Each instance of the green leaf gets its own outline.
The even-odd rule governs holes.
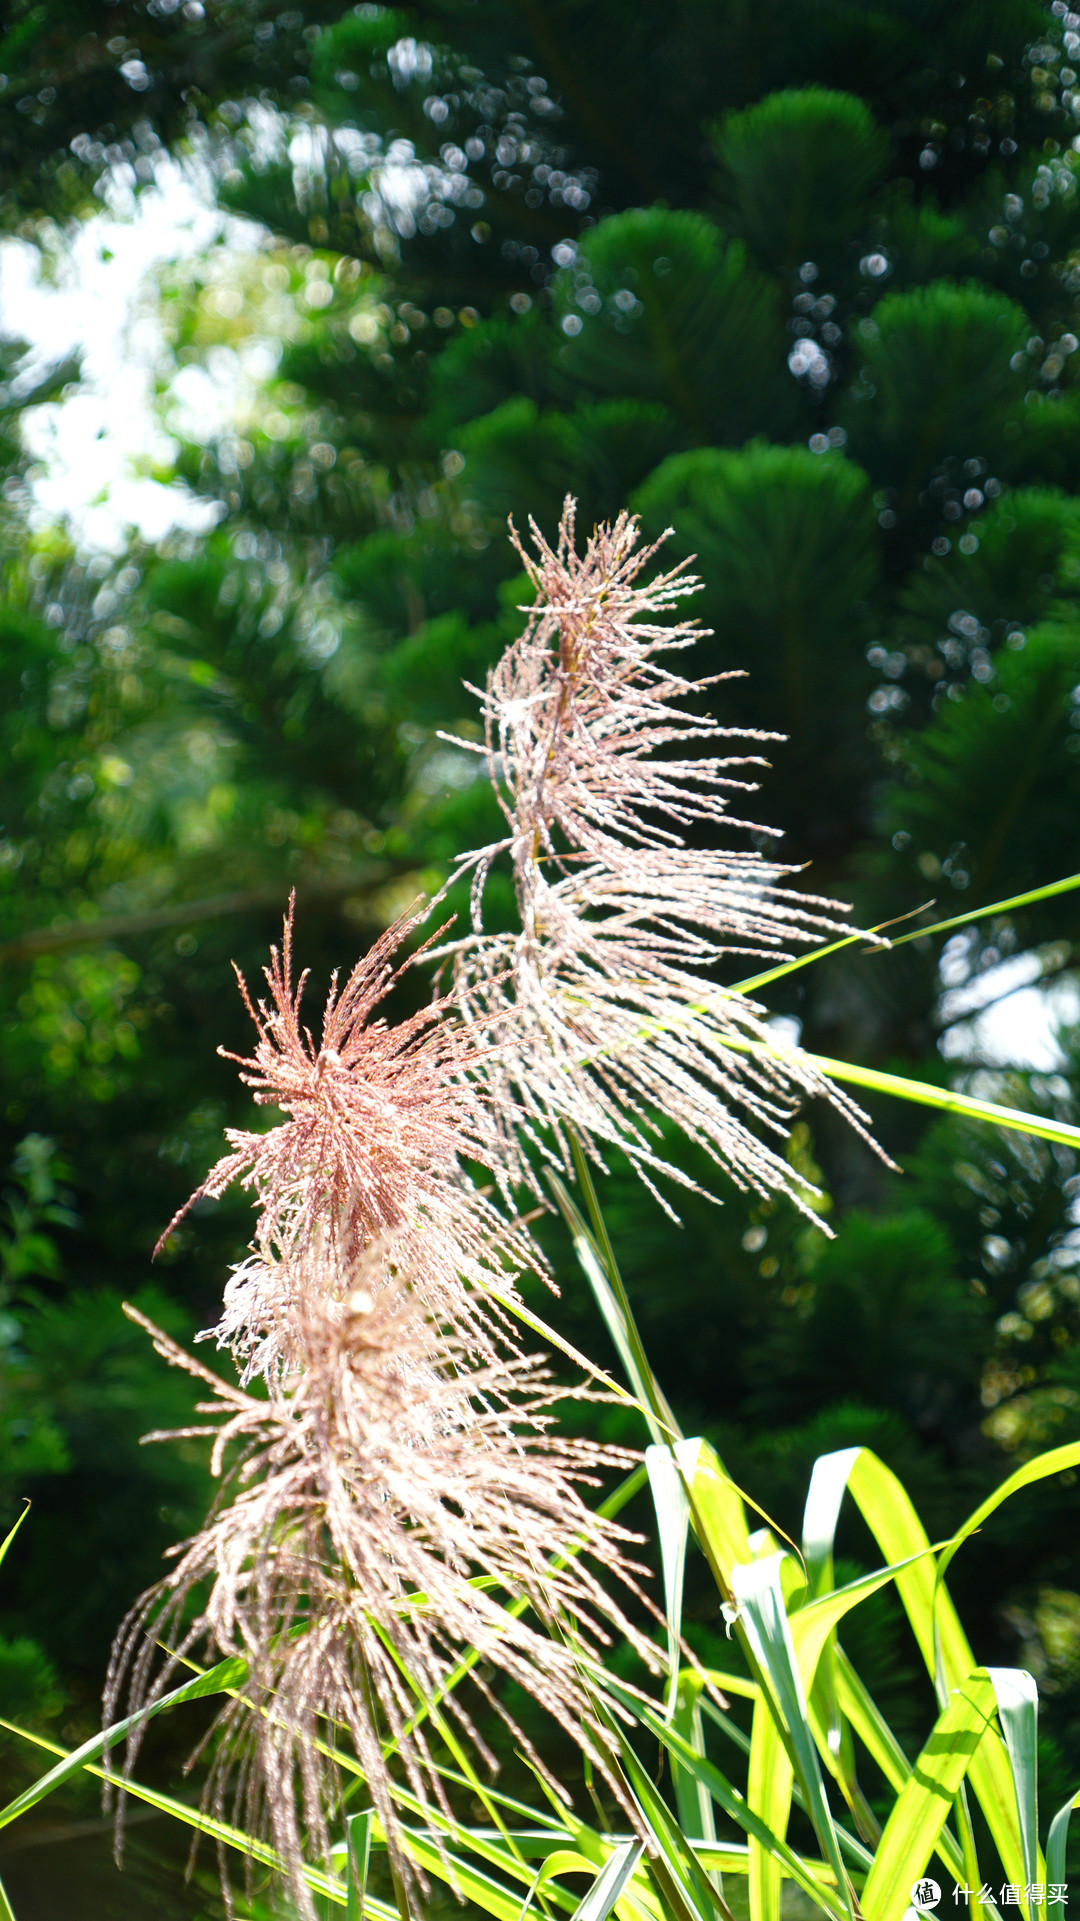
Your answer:
[[[605,1921],[632,1877],[644,1850],[644,1842],[636,1838],[616,1848],[575,1912],[574,1921]]]
[[[814,1598],[833,1587],[833,1547],[837,1522],[849,1476],[859,1453],[858,1447],[833,1452],[815,1459],[804,1509],[802,1536],[802,1547],[810,1594]]]
[[[163,1712],[191,1700],[200,1699],[241,1686],[248,1675],[247,1663],[240,1658],[231,1658],[160,1698],[145,1708],[91,1738],[74,1751],[63,1756],[62,1760],[0,1811],[0,1828],[4,1827],[44,1799],[53,1790],[125,1738],[129,1731]],[[11,1730],[33,1740],[17,1727]]]
[[[1037,1736],[1038,1690],[1033,1677],[1023,1669],[990,1667],[986,1670],[993,1686],[1013,1778],[1024,1871],[1022,1886],[1043,1883],[1044,1869],[1038,1839],[1038,1755]]]
[[[649,1858],[649,1868],[663,1897],[674,1909],[680,1921],[710,1921],[715,1910],[727,1916],[725,1904],[705,1875],[691,1847],[640,1762],[621,1729],[618,1733],[624,1770],[648,1825],[656,1850]]]
[[[1080,1803],[1080,1793],[1060,1807],[1051,1824],[1046,1845],[1047,1909],[1047,1921],[1066,1921],[1065,1912],[1067,1895],[1051,1900],[1051,1890],[1056,1887],[1066,1888],[1066,1849],[1071,1813]]]
[[[639,1699],[624,1692],[615,1681],[609,1681],[611,1692],[640,1723],[707,1788],[716,1804],[751,1837],[775,1854],[785,1873],[801,1887],[805,1893],[835,1921],[842,1921],[845,1911],[828,1885],[835,1880],[832,1868],[826,1863],[804,1862],[784,1840],[771,1831],[745,1798],[713,1762],[696,1754],[688,1742],[658,1714],[644,1706]]]
[[[699,1780],[685,1770],[675,1755],[669,1758],[678,1814],[684,1833],[695,1842],[714,1843],[716,1839],[712,1800]],[[685,1672],[680,1676],[674,1714],[670,1716],[671,1724],[700,1757],[705,1755],[700,1694],[705,1680],[694,1672]]]
[[[787,1557],[778,1553],[759,1561],[739,1565],[732,1569],[732,1593],[740,1610],[753,1652],[768,1681],[775,1705],[791,1744],[791,1756],[822,1853],[832,1868],[845,1906],[854,1921],[854,1907],[833,1819],[827,1798],[781,1583],[781,1562]],[[773,1756],[769,1742],[767,1759],[779,1770],[779,1751]],[[752,1736],[751,1769],[754,1763]],[[763,1790],[773,1797],[763,1781]]]
[[[889,1816],[861,1897],[862,1910],[868,1921],[893,1921],[908,1908],[910,1886],[922,1875],[974,1756],[989,1733],[993,1738],[994,1690],[988,1676],[978,1671],[954,1693],[939,1718]]]
[[[645,1450],[645,1461],[656,1514],[663,1573],[669,1654],[668,1715],[674,1712],[679,1676],[679,1645],[681,1633],[685,1561],[690,1510],[687,1482],[692,1483],[701,1446],[700,1439],[678,1441],[673,1447],[655,1444]]]
[[[30,1508],[30,1502],[27,1498],[22,1511],[7,1535],[0,1544],[0,1563],[4,1559]]]
[[[896,1569],[895,1584],[942,1708],[947,1705],[949,1690],[962,1685],[978,1666],[949,1595],[940,1582],[926,1532],[902,1483],[870,1449],[862,1448],[848,1470],[848,1487],[888,1562]],[[1020,1881],[1023,1872],[1014,1791],[1007,1755],[1001,1743],[982,1743],[971,1767],[971,1780],[1009,1880]],[[960,1537],[954,1537],[942,1559],[946,1559]]]
[[[935,936],[975,922],[1006,914],[1015,909],[1063,894],[1080,886],[1080,873],[1009,898],[959,914],[926,926],[920,926],[873,946],[872,952],[883,953],[911,941]],[[891,922],[826,945],[735,984],[735,991],[749,994],[846,947],[869,940],[872,935],[884,933],[885,927],[896,924]]]
[[[347,1884],[346,1921],[364,1921],[366,1904],[365,1900],[372,1838],[373,1810],[369,1809],[346,1818]]]
[[[942,1581],[952,1558],[960,1547],[983,1523],[993,1512],[1015,1493],[1056,1473],[1069,1471],[1080,1464],[1080,1443],[1069,1443],[1046,1452],[1025,1463],[996,1488],[962,1525],[942,1553],[938,1569],[938,1581]]]
[[[217,1842],[230,1847],[281,1874],[287,1872],[284,1861],[274,1848],[230,1824],[128,1777],[122,1784],[125,1794],[150,1806]],[[35,1746],[62,1757],[66,1777],[78,1768],[99,1779],[116,1783],[117,1777],[85,1758],[85,1747],[68,1755],[54,1742],[1,1719],[0,1726]],[[316,1868],[306,1867],[300,1871],[307,1886],[343,1907],[346,1902],[346,1889],[332,1876]],[[367,1907],[373,1921],[397,1921],[397,1911],[385,1903],[371,1901]]]

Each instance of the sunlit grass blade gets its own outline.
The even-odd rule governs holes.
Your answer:
[[[1024,1873],[1022,1887],[1041,1884],[1044,1879],[1044,1868],[1038,1838],[1038,1754],[1037,1735],[1038,1691],[1033,1677],[1022,1669],[990,1667],[987,1671],[994,1689],[998,1713],[1013,1776]],[[1035,1921],[1035,1914],[1029,1910],[1029,1921]]]
[[[885,952],[908,942],[937,935],[1066,893],[1080,886],[1080,873],[1010,898],[952,916],[930,925],[917,927],[896,937],[888,937],[887,945],[869,941],[870,936],[882,933],[895,922],[882,923],[878,927],[851,935],[738,982],[733,991],[751,993],[849,946],[866,943],[870,952]]]
[[[960,1527],[942,1553],[938,1566],[938,1581],[942,1581],[954,1555],[967,1539],[978,1530],[989,1516],[1016,1492],[1058,1473],[1065,1473],[1080,1465],[1080,1442],[1066,1444],[1046,1452],[1025,1463],[997,1487]]]
[[[681,1830],[621,1729],[619,1736],[624,1772],[649,1828],[655,1847],[648,1860],[648,1868],[664,1900],[673,1910],[679,1921],[710,1921],[715,1912],[732,1921],[725,1903],[704,1872]]]
[[[976,908],[926,927],[914,929],[890,942],[891,947],[927,936],[932,936],[999,915],[1061,895],[1080,887],[1080,873],[1000,901]]]
[[[986,1738],[998,1739],[994,1728],[995,1700],[992,1684],[984,1672],[977,1672],[952,1694],[889,1816],[861,1897],[862,1910],[868,1921],[896,1921],[908,1909],[910,1885],[924,1873],[972,1760]]]
[[[678,1814],[684,1833],[695,1842],[713,1843],[716,1839],[712,1799],[696,1777],[687,1773],[675,1756],[669,1756]],[[700,1696],[704,1679],[692,1671],[684,1671],[680,1676],[674,1714],[669,1717],[674,1728],[699,1756],[705,1755]]]
[[[771,1834],[785,1839],[789,1822],[794,1774],[792,1760],[780,1737],[775,1708],[762,1691],[753,1713],[747,1781],[747,1801]],[[781,1866],[774,1851],[752,1836],[748,1845],[748,1887],[751,1921],[780,1921],[782,1893]]]
[[[366,1910],[366,1898],[374,1816],[373,1810],[369,1808],[346,1819],[347,1892],[346,1921],[364,1921]]]
[[[803,1058],[819,1068],[830,1078],[970,1119],[981,1121],[1056,1143],[1080,1148],[1080,1127],[973,1097],[918,1080],[813,1054],[805,1054]]]
[[[912,1774],[911,1765],[890,1728],[842,1647],[836,1646],[834,1670],[838,1700],[845,1718],[864,1745],[895,1794],[899,1795]],[[981,1885],[980,1877],[967,1870],[962,1849],[953,1835],[943,1827],[936,1845],[938,1854],[947,1871],[958,1884]]]
[[[25,1519],[30,1509],[30,1501],[26,1498],[22,1511],[4,1539],[0,1544],[0,1562],[2,1562]]]
[[[85,1758],[81,1749],[69,1754],[56,1743],[0,1718],[0,1726],[24,1740],[75,1765],[67,1768],[65,1778],[75,1771],[83,1771],[95,1778],[122,1786],[126,1795],[158,1810],[219,1844],[233,1849],[284,1876],[285,1864],[274,1848],[232,1825],[172,1797],[129,1778],[120,1783],[115,1775]],[[343,1908],[346,1904],[346,1887],[334,1877],[316,1868],[305,1867],[300,1871],[307,1886]],[[397,1921],[397,1910],[385,1903],[373,1900],[367,1905],[372,1921]]]
[[[802,1547],[811,1597],[816,1597],[833,1587],[833,1550],[836,1527],[848,1478],[859,1450],[853,1448],[830,1453],[815,1460],[804,1508],[802,1535]]]
[[[633,1876],[644,1850],[644,1841],[637,1839],[625,1843],[616,1848],[575,1912],[574,1921],[606,1921]]]
[[[717,1804],[746,1834],[774,1852],[785,1874],[799,1885],[805,1893],[835,1921],[846,1921],[846,1908],[836,1897],[834,1871],[828,1863],[807,1863],[783,1840],[771,1832],[742,1794],[711,1760],[697,1755],[676,1730],[665,1723],[662,1716],[620,1690],[617,1682],[611,1682],[611,1691],[671,1755],[677,1756],[685,1768],[701,1781]]]
[[[549,1171],[548,1181],[574,1241],[575,1251],[591,1287],[639,1403],[648,1410],[647,1418],[654,1443],[677,1438],[682,1433],[650,1366],[600,1210],[587,1161],[575,1137],[570,1140],[577,1178],[592,1220],[591,1231],[559,1177]]]
[[[690,1511],[687,1481],[692,1484],[701,1442],[697,1439],[678,1441],[673,1448],[655,1444],[646,1449],[645,1460],[656,1516],[661,1555],[669,1650],[668,1714],[674,1711],[679,1675],[679,1649],[681,1632],[685,1562]]]
[[[559,1874],[571,1872],[579,1873],[591,1870],[592,1864],[575,1849],[558,1849],[551,1852],[541,1864],[534,1877],[519,1911],[516,1921],[525,1921],[534,1901],[546,1884]],[[618,1897],[618,1892],[604,1911],[605,1915]],[[574,1913],[580,1913],[580,1906]],[[603,1878],[603,1870],[599,1879]]]
[[[101,1733],[92,1737],[71,1753],[56,1749],[64,1758],[0,1811],[0,1829],[36,1805],[56,1788],[124,1739],[129,1731],[163,1712],[188,1701],[207,1697],[242,1685],[248,1673],[247,1663],[240,1658],[232,1658],[203,1673]],[[35,1739],[20,1729],[13,1728],[27,1739]],[[47,1743],[37,1739],[37,1745],[48,1747]]]
[[[847,1485],[886,1560],[896,1569],[896,1588],[943,1709],[951,1689],[961,1685],[978,1665],[947,1591],[938,1581],[936,1561],[925,1530],[902,1483],[872,1451],[862,1447],[850,1462],[850,1450],[843,1451],[847,1465]],[[1007,1756],[1001,1742],[981,1744],[970,1771],[971,1782],[1010,1880],[1019,1880],[1022,1870],[1014,1791]],[[967,1861],[974,1858],[974,1845],[962,1800],[956,1812]],[[946,1556],[955,1546],[958,1537],[952,1537]]]
[[[854,1906],[825,1789],[817,1749],[809,1722],[807,1704],[781,1582],[782,1553],[732,1569],[732,1590],[745,1622],[747,1635],[759,1665],[768,1680],[782,1727],[786,1728],[794,1768],[822,1854],[834,1871],[841,1897],[850,1916],[854,1917]]]
[[[1066,1851],[1071,1814],[1074,1808],[1080,1805],[1080,1793],[1060,1807],[1051,1824],[1046,1844],[1046,1907],[1047,1921],[1066,1921],[1065,1908],[1068,1898],[1066,1879]]]

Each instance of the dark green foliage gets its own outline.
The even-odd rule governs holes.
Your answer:
[[[918,496],[944,461],[982,457],[996,470],[1004,463],[1011,466],[1012,445],[1022,434],[1024,375],[1009,364],[1027,335],[1028,321],[1021,309],[975,285],[937,284],[885,297],[856,329],[856,346],[861,368],[844,413],[852,450],[877,481],[888,480],[897,495],[900,512],[912,511]]]
[[[795,426],[795,395],[783,369],[781,307],[772,283],[748,262],[740,245],[725,242],[713,223],[698,215],[637,208],[600,224],[580,246],[575,269],[565,269],[555,288],[567,341],[559,350],[560,363],[573,380],[602,392],[663,403],[696,439],[738,444],[764,422],[778,439]]]
[[[794,1311],[783,1313],[751,1354],[748,1368],[755,1387],[748,1411],[761,1422],[807,1417],[822,1400],[839,1401],[848,1396],[866,1406],[894,1408],[925,1436],[969,1417],[967,1399],[978,1379],[986,1316],[968,1288],[953,1276],[953,1252],[939,1223],[923,1211],[896,1212],[883,1219],[853,1211],[844,1217],[842,1237],[826,1246],[810,1273],[809,1289]]]
[[[722,223],[746,242],[763,265],[781,277],[791,277],[802,262],[811,261],[827,271],[845,265],[845,254],[864,227],[870,197],[889,163],[888,142],[865,104],[852,96],[811,87],[799,91],[776,93],[755,106],[727,117],[716,132],[715,147],[719,168],[716,209]]]
[[[509,400],[494,412],[461,428],[456,438],[466,461],[466,484],[486,513],[502,521],[528,499],[530,512],[549,537],[553,536],[566,494],[576,494],[583,525],[615,517],[642,479],[685,437],[678,420],[661,405],[629,399],[579,405],[573,412],[539,415],[531,400]]]
[[[912,852],[928,851],[942,861],[951,858],[974,902],[999,899],[1038,884],[1046,845],[1067,846],[1080,794],[1080,736],[1072,725],[1071,690],[1080,683],[1080,633],[1065,623],[1047,623],[1029,630],[1020,648],[1004,647],[988,675],[958,688],[961,698],[941,704],[933,725],[905,745],[906,784],[889,798],[885,825],[910,835]]]

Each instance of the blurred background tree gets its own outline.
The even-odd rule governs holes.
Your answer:
[[[95,552],[37,511],[19,415],[50,392],[78,391],[72,367],[31,388],[10,344],[3,431],[0,825],[0,1109],[8,1187],[0,1464],[9,1507],[32,1493],[36,1512],[4,1574],[0,1676],[49,1661],[75,1717],[90,1707],[118,1615],[207,1495],[197,1457],[133,1451],[174,1392],[119,1318],[118,1299],[147,1287],[156,1235],[216,1154],[222,1124],[250,1113],[214,1047],[245,1045],[228,960],[256,975],[292,885],[314,991],[463,847],[486,837],[493,806],[470,758],[438,735],[477,736],[470,694],[515,627],[524,589],[504,517],[552,531],[567,490],[586,524],[628,505],[702,572],[700,673],[728,673],[712,704],[724,723],[783,732],[755,805],[815,891],[840,895],[865,924],[984,906],[1075,870],[1080,799],[1080,90],[1080,19],[1060,0],[869,0],[857,5],[620,8],[606,0],[438,0],[401,9],[313,0],[284,12],[256,0],[153,0],[103,9],[7,6],[0,212],[8,233],[49,250],[116,185],[147,194],[169,150],[255,235],[244,251],[223,243],[161,276],[160,312],[170,346],[158,403],[178,449],[170,478],[213,507],[213,532]],[[906,1172],[890,1177],[824,1112],[800,1116],[789,1151],[829,1196],[836,1242],[771,1204],[687,1202],[680,1236],[616,1168],[605,1196],[651,1353],[682,1418],[714,1436],[735,1473],[793,1529],[809,1461],[824,1447],[867,1440],[898,1466],[939,1534],[1028,1451],[1080,1432],[1080,1173],[1071,1151],[882,1105],[874,1124]],[[812,1046],[1078,1120],[1075,1035],[1049,1036],[1052,1007],[1075,1019],[1080,894],[881,955],[846,954],[783,983],[769,1003]],[[1019,1516],[1007,1510],[960,1564],[983,1656],[1038,1664],[1070,1781],[1080,1763],[1080,1497],[1066,1476]],[[246,1236],[247,1205],[236,1198],[190,1216],[158,1263],[156,1313],[203,1326]],[[601,1355],[605,1343],[553,1230],[565,1327]],[[1043,982],[1044,1068],[1030,1069],[1008,996]],[[215,427],[196,427],[182,399],[198,375],[227,390]]]

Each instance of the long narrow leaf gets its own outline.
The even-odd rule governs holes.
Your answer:
[[[773,1705],[762,1692],[757,1700],[753,1714],[747,1782],[747,1801],[769,1832],[784,1840],[788,1828],[795,1771],[790,1756],[781,1739]],[[752,1837],[748,1843],[749,1865],[749,1896],[751,1921],[780,1921],[782,1892],[781,1867],[774,1850],[764,1847],[759,1839]]]
[[[157,1790],[128,1778],[123,1784],[125,1793],[221,1844],[230,1847],[283,1875],[287,1872],[282,1858],[272,1846],[223,1821]],[[306,1867],[301,1870],[304,1881],[314,1892],[322,1894],[338,1905],[345,1906],[346,1888],[333,1877],[316,1868]],[[5,1720],[0,1720],[0,1726],[31,1744],[71,1761],[76,1758],[51,1741]],[[373,1902],[368,1909],[374,1921],[397,1921],[397,1911],[383,1902]],[[81,1770],[100,1780],[112,1779],[104,1769],[84,1759],[77,1764]]]
[[[1034,1679],[1025,1669],[991,1667],[986,1670],[992,1683],[1014,1783],[1024,1871],[1024,1885],[1042,1884],[1044,1871],[1038,1839],[1038,1808],[1037,1801],[1038,1759],[1037,1736],[1038,1692]]]
[[[27,1498],[20,1514],[6,1536],[0,1544],[0,1562],[1,1564],[25,1519],[30,1509],[30,1503]]]
[[[160,1713],[191,1700],[204,1698],[242,1685],[247,1676],[247,1663],[237,1657],[223,1662],[87,1741],[78,1749],[65,1755],[52,1769],[0,1810],[0,1829],[37,1804],[55,1789],[109,1749],[118,1745],[132,1729]],[[48,1745],[38,1740],[37,1745]]]
[[[738,1566],[731,1571],[734,1597],[743,1612],[747,1633],[759,1664],[768,1677],[779,1714],[791,1744],[792,1759],[823,1856],[833,1868],[844,1904],[854,1921],[854,1908],[808,1716],[807,1705],[781,1584],[781,1553],[761,1561]]]
[[[656,1515],[661,1555],[669,1649],[668,1713],[673,1713],[678,1690],[679,1662],[685,1564],[690,1508],[687,1481],[692,1485],[701,1444],[699,1439],[677,1441],[673,1447],[653,1444],[645,1450],[645,1462]]]
[[[1080,1443],[1069,1443],[1046,1452],[1025,1463],[997,1487],[961,1526],[942,1553],[938,1569],[938,1580],[942,1581],[952,1559],[961,1545],[977,1531],[991,1514],[1015,1493],[1056,1473],[1068,1471],[1080,1464]]]
[[[370,1808],[358,1814],[348,1817],[346,1822],[347,1884],[347,1900],[346,1921],[365,1921],[366,1897],[374,1815]]]
[[[854,943],[868,942],[870,952],[884,952],[911,941],[931,937],[1063,894],[1080,886],[1080,875],[1075,875],[1007,899],[955,915],[927,926],[920,926],[898,936],[890,936],[882,946],[869,942],[869,936],[880,933],[895,922],[884,923],[873,929],[847,937],[737,983],[735,992],[751,993]]]
[[[897,1568],[896,1587],[929,1674],[938,1691],[939,1705],[944,1710],[951,1690],[963,1684],[978,1666],[948,1592],[940,1582],[927,1534],[901,1481],[870,1449],[862,1448],[848,1475],[848,1487],[887,1561]],[[1004,1745],[998,1740],[981,1744],[971,1766],[970,1779],[1009,1881],[1021,1881],[1023,1868],[1012,1775]],[[970,1837],[962,1826],[969,1853],[974,1852]],[[962,1804],[958,1816],[966,1823]]]
[[[1051,1824],[1046,1845],[1047,1907],[1047,1921],[1066,1921],[1065,1906],[1068,1898],[1066,1883],[1066,1850],[1071,1813],[1080,1803],[1080,1793],[1060,1807]]]
[[[605,1921],[631,1879],[644,1851],[644,1841],[632,1840],[616,1848],[575,1912],[574,1921]]]
[[[698,1779],[687,1772],[676,1758],[669,1757],[678,1813],[685,1834],[695,1842],[712,1843],[716,1840],[712,1800]],[[674,1714],[669,1716],[671,1723],[698,1755],[705,1756],[700,1696],[703,1680],[694,1672],[684,1672],[680,1679]]]
[[[686,1741],[657,1714],[620,1689],[617,1681],[610,1681],[610,1690],[671,1755],[676,1755],[685,1767],[702,1781],[718,1806],[751,1837],[773,1851],[787,1874],[835,1921],[844,1921],[846,1910],[828,1890],[830,1880],[835,1886],[835,1874],[827,1863],[805,1863],[788,1844],[769,1830],[744,1797],[713,1762],[697,1755]]]
[[[910,1887],[923,1873],[974,1757],[986,1737],[997,1739],[993,1726],[995,1703],[993,1687],[985,1673],[976,1673],[950,1697],[888,1819],[862,1894],[862,1910],[868,1921],[895,1921],[908,1908]]]

